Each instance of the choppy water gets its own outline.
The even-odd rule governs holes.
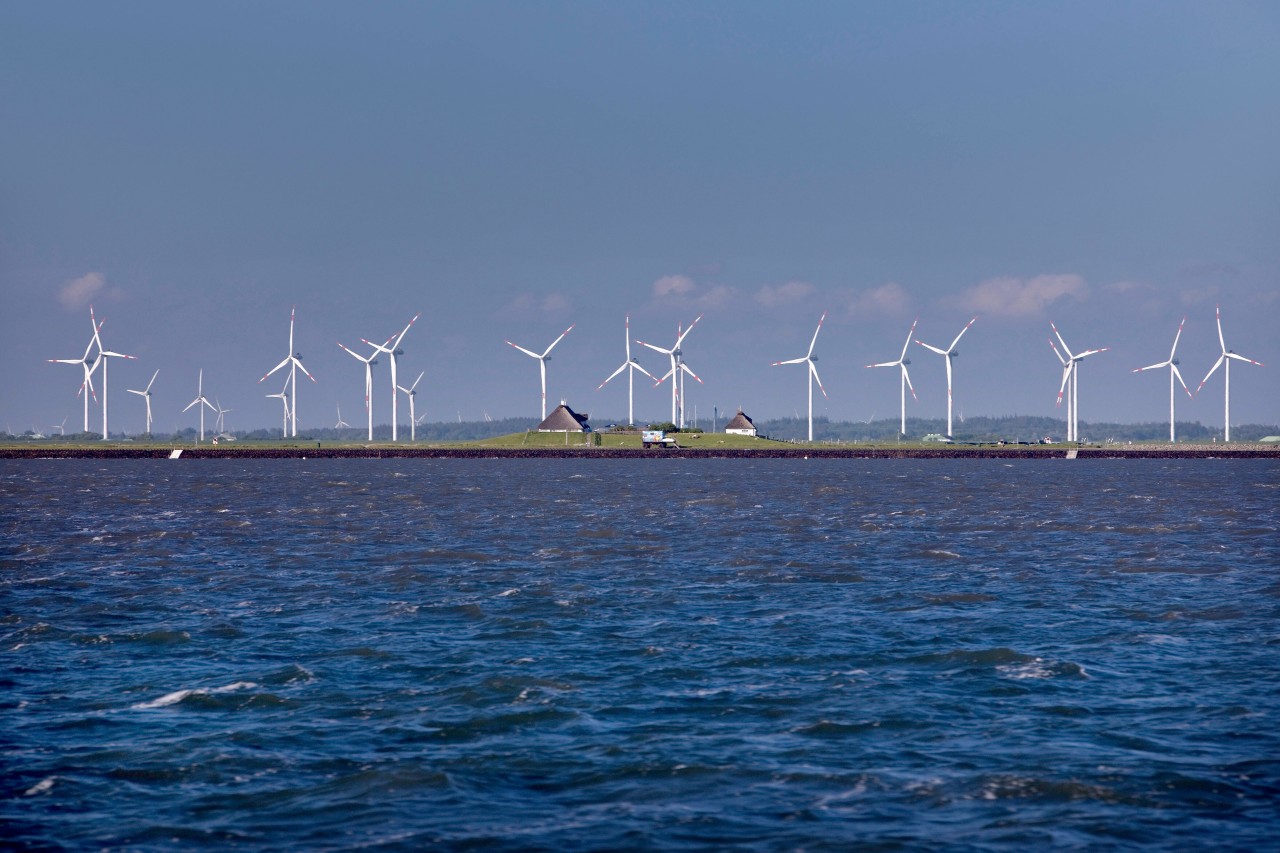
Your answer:
[[[15,847],[321,849],[546,849],[695,848],[935,850],[1275,848],[1280,826],[1280,466],[1274,461],[796,461],[326,460],[0,463],[0,843]]]

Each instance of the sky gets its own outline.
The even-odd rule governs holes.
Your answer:
[[[539,415],[539,366],[503,341],[540,351],[573,323],[549,363],[548,397],[602,421],[626,418],[626,377],[596,388],[624,359],[624,317],[634,338],[670,347],[678,325],[703,317],[684,343],[685,360],[704,382],[687,384],[687,418],[742,408],[757,419],[805,413],[805,367],[771,363],[805,355],[819,317],[817,415],[845,421],[898,416],[897,373],[864,365],[897,358],[913,320],[919,340],[943,347],[976,315],[953,364],[956,415],[1053,415],[1062,370],[1048,343],[1052,321],[1073,349],[1111,347],[1081,364],[1080,417],[1085,421],[1167,421],[1168,372],[1131,370],[1167,359],[1179,321],[1187,317],[1177,356],[1193,392],[1220,353],[1214,311],[1220,304],[1227,347],[1265,364],[1233,366],[1232,423],[1280,423],[1280,4],[1269,2],[332,3],[0,2],[0,17],[0,424],[16,432],[81,426],[80,368],[46,361],[80,356],[89,340],[92,304],[107,348],[137,357],[110,363],[110,430],[143,431],[143,400],[129,393],[151,378],[157,433],[193,425],[198,370],[235,430],[279,425],[278,379],[258,379],[288,354],[289,313],[297,306],[296,349],[315,378],[298,389],[299,428],[363,423],[363,367],[336,345],[385,340],[418,314],[399,361],[402,385],[424,371],[416,405],[429,421]],[[912,416],[946,416],[944,359],[911,342]],[[1179,390],[1178,419],[1222,425],[1222,370],[1192,400]],[[635,391],[637,421],[670,418],[670,392],[640,381]],[[385,359],[375,369],[375,422],[390,423],[390,380]],[[632,352],[650,372],[666,371],[665,357],[632,344]]]

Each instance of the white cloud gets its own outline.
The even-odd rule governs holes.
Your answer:
[[[651,287],[654,301],[676,302],[700,308],[718,308],[729,304],[737,295],[737,290],[726,285],[701,285],[688,276],[677,274],[664,276],[656,280]]]
[[[843,296],[847,316],[851,319],[869,316],[896,316],[907,312],[910,302],[910,297],[904,288],[896,282],[889,282],[878,287],[867,290],[847,290]]]
[[[766,308],[774,308],[801,301],[816,292],[816,288],[810,283],[797,280],[792,280],[776,286],[765,285],[754,295],[754,300]]]
[[[1049,305],[1067,296],[1080,300],[1087,299],[1088,287],[1083,278],[1075,274],[1043,275],[1028,279],[1012,277],[1001,277],[986,280],[967,290],[961,296],[961,302],[967,309],[984,315],[1010,317],[1033,317],[1042,316]]]
[[[526,316],[533,314],[554,318],[561,318],[567,316],[572,307],[571,302],[567,296],[560,292],[552,292],[544,294],[537,294],[526,292],[518,295],[504,306],[501,313],[508,316]]]
[[[105,276],[100,272],[90,272],[85,275],[64,284],[59,291],[58,299],[66,309],[77,309],[82,308],[89,304],[92,299],[103,291],[106,285]]]

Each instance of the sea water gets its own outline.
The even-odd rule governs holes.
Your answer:
[[[1276,848],[1280,827],[1280,463],[1268,460],[386,460],[25,461],[0,464],[0,843],[11,848],[116,849],[828,849],[943,850]]]

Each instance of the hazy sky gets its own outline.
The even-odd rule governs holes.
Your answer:
[[[297,348],[319,382],[300,388],[299,425],[362,422],[363,368],[335,344],[385,338],[423,312],[404,342],[402,379],[426,370],[417,401],[430,420],[538,414],[538,365],[502,341],[540,350],[575,322],[550,364],[549,397],[604,420],[626,417],[626,382],[595,388],[623,359],[623,318],[630,312],[633,337],[669,345],[678,323],[703,315],[684,352],[706,384],[689,388],[687,409],[706,422],[714,406],[767,418],[805,411],[805,369],[770,363],[803,355],[820,314],[830,312],[815,352],[828,395],[814,410],[838,420],[897,415],[897,374],[863,365],[896,358],[914,318],[920,339],[943,346],[977,313],[956,361],[956,408],[968,414],[1053,414],[1061,370],[1047,343],[1052,319],[1073,348],[1112,347],[1083,364],[1081,419],[1161,422],[1168,415],[1168,375],[1129,371],[1166,358],[1180,318],[1188,317],[1178,354],[1193,391],[1219,353],[1213,306],[1221,303],[1228,346],[1267,365],[1232,369],[1232,422],[1280,421],[1280,5],[1273,2],[389,3],[5,3],[0,4],[0,427],[80,426],[79,368],[44,361],[80,355],[90,335],[89,302],[106,321],[104,343],[138,360],[111,364],[111,429],[142,430],[141,389],[156,368],[156,431],[190,425],[198,368],[235,430],[279,424],[278,383],[256,381],[286,355],[289,309],[298,306]],[[912,343],[913,416],[946,415],[943,359]],[[1179,399],[1179,418],[1222,423],[1221,370],[1195,401]],[[639,384],[637,418],[667,419],[670,393]],[[390,422],[387,364],[375,374],[376,422]],[[658,355],[632,347],[648,370],[666,369]]]

